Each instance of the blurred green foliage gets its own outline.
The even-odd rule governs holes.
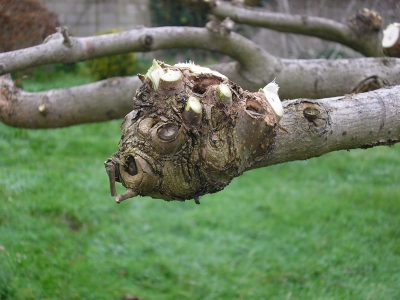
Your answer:
[[[112,77],[121,76],[129,76],[134,74],[135,70],[135,53],[123,53],[125,54],[120,54],[93,59],[86,62],[87,70],[90,76],[96,80],[100,80]],[[112,30],[97,33],[97,35],[101,35],[111,33],[116,33],[121,31],[118,29],[110,29]]]
[[[159,1],[151,0],[150,3],[150,7],[152,23],[153,26],[187,26],[204,27],[207,20],[207,16],[205,12],[200,11],[196,11],[193,7],[189,7],[187,3],[186,4],[180,1],[166,0]]]
[[[207,22],[207,14],[195,1],[185,0],[176,1],[168,0],[157,1],[155,0],[151,0],[150,5],[151,19],[153,27],[168,26],[181,26],[204,27]],[[223,55],[199,49],[190,49],[190,45],[188,44],[186,49],[182,48],[178,49],[171,49],[163,50],[161,55],[164,60],[168,61],[169,59],[175,63],[180,61],[181,62],[191,60],[197,63],[212,60],[219,60]]]
[[[84,62],[79,63],[66,65],[59,63],[51,65],[42,66],[37,68],[14,72],[11,75],[17,87],[34,92],[65,87],[66,81],[65,83],[67,77],[69,86],[81,85],[89,83],[93,80],[88,76]],[[50,81],[53,86],[48,86]]]

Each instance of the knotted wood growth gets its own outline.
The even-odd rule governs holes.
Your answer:
[[[117,151],[105,163],[110,182],[111,193],[115,198],[117,203],[125,199],[139,195],[168,200],[184,200],[194,198],[198,203],[198,197],[207,193],[213,193],[221,190],[230,183],[233,178],[252,168],[256,164],[267,159],[274,147],[278,129],[278,124],[283,112],[277,93],[277,85],[272,83],[255,93],[245,91],[220,73],[191,64],[179,64],[172,66],[154,61],[146,76],[140,76],[143,83],[135,94],[133,110],[126,116],[122,126],[122,134]],[[121,182],[126,189],[125,193],[116,195],[115,181]]]

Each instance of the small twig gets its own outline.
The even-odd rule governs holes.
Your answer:
[[[65,45],[68,47],[71,47],[72,45],[71,41],[69,37],[68,30],[68,28],[64,26],[60,27],[57,27],[57,31],[61,33],[63,37],[64,40],[63,43]]]
[[[115,197],[116,196],[117,196],[115,180],[115,167],[112,161],[108,160],[104,163],[105,165],[107,174],[109,178],[109,181],[111,196]]]
[[[117,204],[118,204],[123,201],[127,199],[132,198],[138,195],[138,193],[131,189],[127,189],[125,192],[115,197],[115,200]]]

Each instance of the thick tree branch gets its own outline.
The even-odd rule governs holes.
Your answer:
[[[143,27],[138,29],[111,34],[79,38],[75,37],[69,37],[69,43],[65,45],[62,33],[57,33],[47,39],[45,43],[37,46],[15,51],[0,54],[0,75],[33,67],[55,63],[72,63],[105,56],[129,52],[147,52],[161,49],[180,48],[195,48],[218,52],[230,56],[239,62],[243,72],[247,71],[252,73],[256,71],[265,72],[264,68],[260,68],[260,61],[268,62],[272,66],[266,69],[272,70],[277,58],[269,54],[257,45],[238,34],[232,33],[228,35],[222,35],[214,33],[206,29],[186,27],[170,27],[148,28]]]
[[[302,97],[315,98],[338,96],[354,92],[367,91],[373,90],[380,87],[396,85],[400,84],[400,75],[398,71],[400,59],[388,58],[369,58],[349,59],[327,60],[323,59],[303,60],[281,59],[282,68],[276,73],[276,77],[282,88],[282,97],[286,99],[290,99]],[[303,96],[299,96],[299,90],[303,90]]]
[[[289,33],[299,34],[316,37],[326,40],[336,42],[347,46],[366,56],[378,57],[383,55],[380,44],[379,31],[372,29],[358,26],[353,22],[345,24],[328,19],[319,17],[272,12],[247,6],[234,6],[229,2],[221,1],[217,1],[215,6],[210,9],[210,13],[220,18],[229,18],[238,23],[267,28],[277,31]],[[371,13],[368,17],[361,20],[356,16],[352,19],[361,22],[374,22],[380,16],[375,16]],[[358,15],[363,14],[361,11]]]
[[[259,167],[297,160],[302,160],[322,155],[333,151],[358,148],[369,148],[374,146],[383,145],[389,146],[400,141],[400,121],[399,117],[400,105],[400,85],[390,88],[385,88],[365,93],[347,95],[340,97],[320,99],[316,100],[304,99],[289,100],[283,102],[285,112],[280,124],[281,129],[277,138],[275,150],[267,159],[255,167]]]
[[[27,128],[55,128],[68,126],[85,123],[100,122],[123,117],[132,109],[133,102],[132,101],[134,93],[141,83],[139,79],[135,77],[115,78],[94,83],[70,88],[50,90],[43,92],[29,93],[16,88],[9,76],[5,75],[0,77],[0,121],[11,126]]]

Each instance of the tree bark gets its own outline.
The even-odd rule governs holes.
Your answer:
[[[351,94],[339,97],[320,99],[316,100],[304,99],[287,100],[283,102],[285,112],[280,122],[281,129],[277,137],[275,150],[266,161],[260,163],[255,168],[262,167],[295,160],[302,160],[322,155],[333,151],[358,148],[368,148],[381,145],[390,146],[400,141],[400,121],[399,117],[400,107],[400,86],[390,87],[365,93]]]
[[[31,93],[23,91],[15,87],[10,77],[6,75],[0,77],[0,120],[5,124],[16,127],[29,128],[53,128],[64,127],[79,124],[105,121],[124,117],[132,109],[133,103],[133,97],[136,90],[141,84],[140,80],[136,77],[114,78],[90,84],[69,88],[57,89],[41,92]]]
[[[316,100],[302,99],[284,101],[283,108],[277,95],[278,87],[274,81],[257,92],[252,93],[244,90],[221,74],[192,64],[164,65],[154,61],[152,67],[142,79],[143,84],[135,93],[133,110],[127,115],[121,127],[122,133],[118,149],[105,163],[110,182],[110,190],[117,203],[139,195],[163,199],[168,201],[194,199],[205,194],[217,192],[229,184],[233,178],[248,170],[285,162],[310,158],[341,149],[367,148],[379,145],[392,145],[400,140],[400,122],[398,115],[400,108],[400,86],[369,92]],[[116,195],[115,181],[121,182],[126,189],[124,193]]]
[[[63,63],[68,64],[109,55],[131,52],[148,52],[162,49],[179,48],[195,48],[218,52],[230,56],[239,62],[242,69],[246,70],[259,69],[258,62],[263,61],[273,65],[277,59],[262,49],[254,43],[238,34],[232,33],[225,35],[214,33],[204,28],[184,27],[165,27],[155,28],[139,28],[118,33],[79,38],[67,36],[65,32],[59,32],[49,37],[44,44],[11,52],[0,53],[0,76],[11,72],[53,63]]]

